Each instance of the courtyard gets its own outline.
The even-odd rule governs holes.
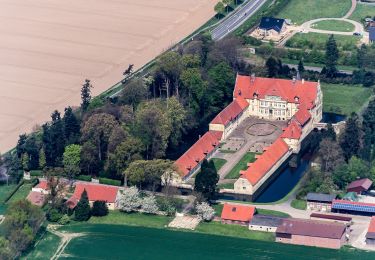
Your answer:
[[[243,158],[249,158],[263,152],[264,148],[272,144],[282,132],[287,125],[287,121],[270,121],[265,119],[261,119],[253,117],[248,117],[235,129],[233,131],[225,141],[221,148],[214,153],[213,158],[219,158],[227,161],[220,169],[218,173],[220,176],[221,182],[225,182],[223,179],[240,163]],[[246,154],[250,154],[249,156],[245,156]],[[247,161],[246,164],[252,161]]]

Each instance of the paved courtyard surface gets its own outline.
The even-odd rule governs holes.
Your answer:
[[[255,152],[262,152],[264,147],[266,147],[273,143],[282,132],[282,129],[287,126],[287,121],[270,121],[253,117],[248,117],[233,131],[226,141],[226,149],[229,143],[231,143],[231,139],[235,140],[235,144],[237,145],[238,141],[236,140],[243,140],[242,146],[235,148],[239,148],[233,153],[228,153],[220,152],[219,148],[212,157],[216,158],[221,158],[227,160],[223,167],[219,171],[220,179],[223,179],[241,159],[246,153],[250,151]],[[230,149],[233,151],[234,149]]]
[[[87,77],[94,85],[93,95],[97,95],[120,81],[124,70],[130,64],[134,64],[136,70],[204,24],[215,14],[214,9],[217,0],[111,0],[0,0],[0,152],[4,153],[16,145],[18,135],[31,130],[37,124],[41,124],[50,119],[50,114],[56,109],[63,111],[63,107],[79,105],[81,85]]]
[[[201,220],[197,217],[180,215],[178,215],[169,223],[168,227],[172,228],[176,228],[189,229],[194,230],[198,225],[200,221]]]

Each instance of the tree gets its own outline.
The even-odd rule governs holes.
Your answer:
[[[169,137],[169,144],[174,145],[172,146],[177,146],[180,142],[182,135],[185,131],[187,125],[186,121],[187,113],[183,106],[178,100],[177,98],[173,97],[166,101],[168,103],[167,114],[168,119],[169,117],[171,128],[171,133]]]
[[[328,138],[324,138],[320,143],[319,150],[319,154],[322,161],[322,171],[325,172],[333,172],[336,168],[336,167],[340,165],[344,162],[343,155],[341,151],[340,147],[337,142],[333,141]]]
[[[148,90],[146,85],[142,79],[133,79],[135,80],[131,80],[128,84],[124,85],[123,92],[122,90],[120,101],[121,99],[121,102],[132,107],[133,112],[139,103],[147,98]]]
[[[332,140],[332,141],[336,141],[336,134],[333,127],[331,123],[328,123],[327,125],[327,129],[323,132],[322,137],[324,138],[328,138]]]
[[[339,53],[336,42],[333,35],[330,35],[330,36],[326,44],[325,63],[326,72],[326,76],[331,78],[336,76],[337,70],[336,66],[339,57]]]
[[[205,202],[201,202],[196,205],[196,211],[199,217],[200,218],[205,221],[210,221],[214,218],[215,214],[215,210],[207,203]]]
[[[125,77],[126,78],[130,77],[131,76],[133,72],[134,64],[129,64],[128,68],[123,72],[123,74]]]
[[[298,70],[301,74],[302,73],[305,71],[304,65],[302,59],[301,59],[298,64]]]
[[[93,206],[91,210],[91,215],[94,216],[106,216],[108,213],[108,209],[107,205],[105,201],[94,201]]]
[[[80,145],[72,144],[65,147],[65,151],[63,155],[63,160],[64,170],[66,174],[70,180],[72,179],[80,173],[80,164],[81,152],[82,148]]]
[[[229,12],[230,5],[232,2],[232,0],[222,0],[222,1],[225,6],[227,12]]]
[[[169,51],[161,56],[157,63],[156,71],[160,72],[163,76],[166,90],[167,98],[168,99],[170,95],[174,93],[178,96],[179,96],[179,79],[182,68],[181,57],[177,52],[173,51]]]
[[[199,171],[197,175],[196,176],[195,181],[194,190],[198,192],[201,192],[204,197],[208,200],[213,199],[215,195],[218,181],[219,181],[219,177],[214,166],[212,162],[209,163],[206,159],[202,162],[200,173]]]
[[[44,168],[46,165],[46,158],[44,148],[41,148],[39,152],[39,167],[40,169],[44,169]]]
[[[360,147],[360,130],[358,124],[358,117],[357,115],[353,113],[349,118],[346,123],[345,129],[340,139],[340,144],[346,161],[347,161],[354,155],[358,155]]]
[[[65,108],[65,111],[63,119],[64,129],[65,138],[67,143],[69,144],[78,143],[80,136],[80,123],[76,116],[75,115],[71,107],[67,107],[69,108]]]
[[[74,213],[74,217],[76,221],[87,221],[90,217],[90,206],[87,193],[85,189],[84,190],[81,195],[81,197],[75,208]]]
[[[150,195],[145,197],[144,197],[141,204],[142,204],[141,207],[142,211],[149,214],[156,214],[158,211],[158,206],[154,195]]]
[[[224,6],[223,2],[219,2],[215,5],[214,9],[215,11],[218,15],[222,14],[220,15],[224,14],[225,10],[225,6]]]
[[[119,207],[120,209],[128,213],[138,210],[140,208],[142,200],[140,197],[139,192],[137,187],[133,186],[126,189],[120,192],[119,201],[118,199]]]
[[[89,79],[86,79],[84,84],[82,85],[81,92],[81,110],[84,112],[86,112],[91,100],[91,90],[93,87],[91,84]]]
[[[270,56],[267,60],[265,65],[266,65],[267,70],[268,74],[269,77],[273,78],[278,76],[281,69],[280,63],[279,60],[278,60],[272,56]]]
[[[91,142],[93,141],[88,141],[83,143],[81,153],[81,169],[88,174],[92,174],[93,170],[97,170],[100,169],[101,162],[99,160],[97,156],[97,150],[96,146]]]
[[[28,170],[29,172],[29,155],[26,153],[25,152],[22,156],[22,164],[23,170],[27,172]]]
[[[12,255],[13,255],[10,249],[10,245],[8,240],[7,240],[3,237],[0,236],[0,259],[5,260],[9,260],[13,259]]]
[[[187,99],[188,107],[192,109],[194,112],[194,114],[199,115],[200,111],[200,107],[201,101],[206,90],[208,86],[208,83],[202,79],[201,71],[197,68],[187,68],[181,72],[181,81],[184,87],[185,87],[184,90],[187,91]]]

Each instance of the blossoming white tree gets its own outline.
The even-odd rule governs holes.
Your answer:
[[[129,212],[135,211],[139,209],[141,205],[142,200],[139,195],[139,191],[138,191],[137,187],[133,186],[128,188],[121,192],[118,202],[119,207],[122,211]]]
[[[196,210],[198,217],[206,221],[210,221],[214,218],[215,214],[215,210],[207,203],[205,202],[201,202],[203,203],[198,203],[196,206]]]
[[[143,198],[141,208],[145,213],[154,214],[156,214],[158,212],[158,208],[156,200],[154,195],[150,195]]]

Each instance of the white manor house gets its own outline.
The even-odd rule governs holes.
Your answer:
[[[313,130],[315,123],[322,121],[322,94],[319,82],[310,82],[302,80],[279,79],[237,75],[233,96],[233,101],[213,119],[209,125],[209,130],[187,151],[174,163],[179,170],[179,174],[174,177],[173,184],[182,185],[193,175],[198,171],[203,160],[211,158],[221,142],[224,142],[243,120],[250,117],[274,121],[278,120],[287,122],[287,126],[283,130],[282,134],[269,146],[265,148],[263,154],[258,156],[254,163],[249,163],[247,169],[240,172],[240,176],[234,185],[234,193],[250,195],[254,194],[291,154],[299,152],[302,140]]]

